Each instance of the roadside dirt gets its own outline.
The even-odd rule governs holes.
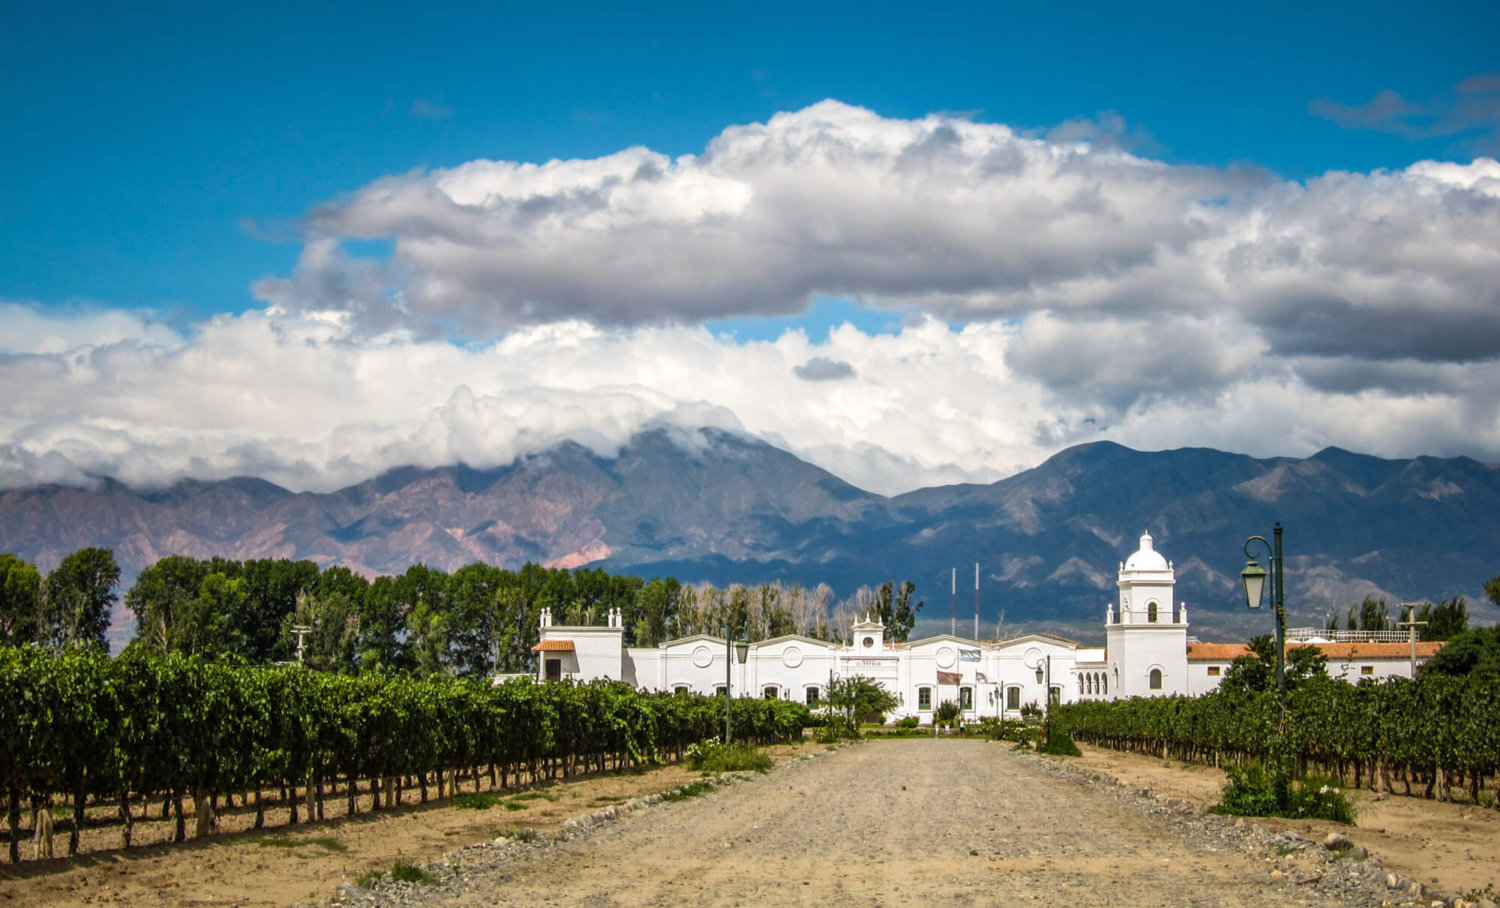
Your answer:
[[[1137,795],[1125,788],[1060,771],[1049,761],[983,741],[921,738],[872,742],[786,764],[774,773],[738,782],[701,798],[636,810],[584,837],[495,854],[458,854],[443,862],[439,887],[385,886],[343,893],[346,908],[455,908],[547,904],[575,906],[756,905],[1070,904],[1141,906],[1371,906],[1388,898],[1385,885],[1347,886],[1329,865],[1334,861],[1313,842],[1271,851],[1270,833],[1261,833],[1267,849],[1247,851],[1232,824]],[[1373,877],[1361,862],[1346,862],[1342,869]]]
[[[1256,820],[1259,824],[1276,831],[1293,830],[1317,840],[1336,830],[1366,848],[1392,870],[1452,893],[1473,892],[1491,884],[1500,891],[1500,810],[1393,795],[1379,799],[1372,791],[1350,791],[1358,809],[1356,828],[1320,821]],[[1080,758],[1059,758],[1080,767],[1103,772],[1129,784],[1187,800],[1205,808],[1218,802],[1226,775],[1216,768],[1079,745],[1084,755]]]
[[[994,743],[915,739],[873,742],[828,754],[813,744],[774,749],[779,762],[814,753],[772,773],[698,799],[640,810],[580,841],[567,842],[474,876],[471,889],[450,892],[430,904],[489,905],[547,901],[564,904],[901,904],[940,898],[965,905],[1035,898],[1051,903],[1212,905],[1321,904],[1310,892],[1269,887],[1257,862],[1202,841],[1172,839],[1142,817],[1082,787],[1060,784]],[[219,835],[202,842],[98,851],[69,859],[0,866],[0,905],[276,906],[329,902],[337,884],[404,859],[419,864],[527,826],[544,834],[600,807],[687,784],[698,775],[671,765],[637,773],[587,777],[534,789],[497,792],[502,802],[487,810],[462,810],[443,802],[290,827]],[[1337,828],[1397,872],[1457,894],[1500,883],[1500,811],[1359,792],[1360,820],[1356,829]],[[1217,802],[1224,774],[1209,768],[1086,747],[1072,765],[1204,806]],[[1333,824],[1261,820],[1260,825],[1321,839]],[[138,839],[170,835],[170,821],[138,825]],[[249,825],[253,811],[225,816],[224,825]],[[94,830],[111,842],[118,831]]]

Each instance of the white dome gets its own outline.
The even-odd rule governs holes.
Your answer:
[[[1152,537],[1148,533],[1144,533],[1140,539],[1140,548],[1126,560],[1123,570],[1128,571],[1168,571],[1169,567],[1167,560],[1159,553],[1154,550]]]

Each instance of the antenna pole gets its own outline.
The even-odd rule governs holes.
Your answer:
[[[978,561],[975,566],[974,609],[974,639],[978,641],[979,635],[979,618],[980,596],[979,590],[980,568]]]
[[[956,637],[956,566],[951,571],[950,612],[950,634]]]

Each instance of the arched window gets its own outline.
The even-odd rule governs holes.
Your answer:
[[[774,700],[778,699],[778,688],[772,684],[763,688],[763,698],[767,700]]]
[[[1079,674],[1078,679],[1078,684],[1079,694],[1081,695],[1086,693],[1085,684],[1085,676]]]
[[[1172,607],[1172,623],[1181,623],[1182,620],[1181,615],[1181,603],[1174,603]]]
[[[1151,669],[1149,676],[1149,688],[1152,690],[1162,690],[1162,671],[1159,669]]]
[[[805,692],[805,701],[807,706],[812,707],[816,707],[820,705],[820,688],[816,686],[808,686]]]
[[[930,711],[932,708],[932,688],[924,686],[918,688],[918,709],[924,711]]]
[[[689,687],[683,684],[679,684],[674,687],[674,694],[683,694],[688,693]]]
[[[1158,623],[1158,603],[1154,601],[1148,603],[1148,623]]]
[[[1100,679],[1100,693],[1106,695],[1108,692],[1108,680],[1107,675],[1101,674]]]

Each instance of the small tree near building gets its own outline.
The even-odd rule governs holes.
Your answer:
[[[860,721],[869,716],[886,714],[900,707],[900,700],[877,681],[864,676],[851,676],[832,681],[828,688],[826,715],[828,719],[827,732],[829,738],[858,738]]]

